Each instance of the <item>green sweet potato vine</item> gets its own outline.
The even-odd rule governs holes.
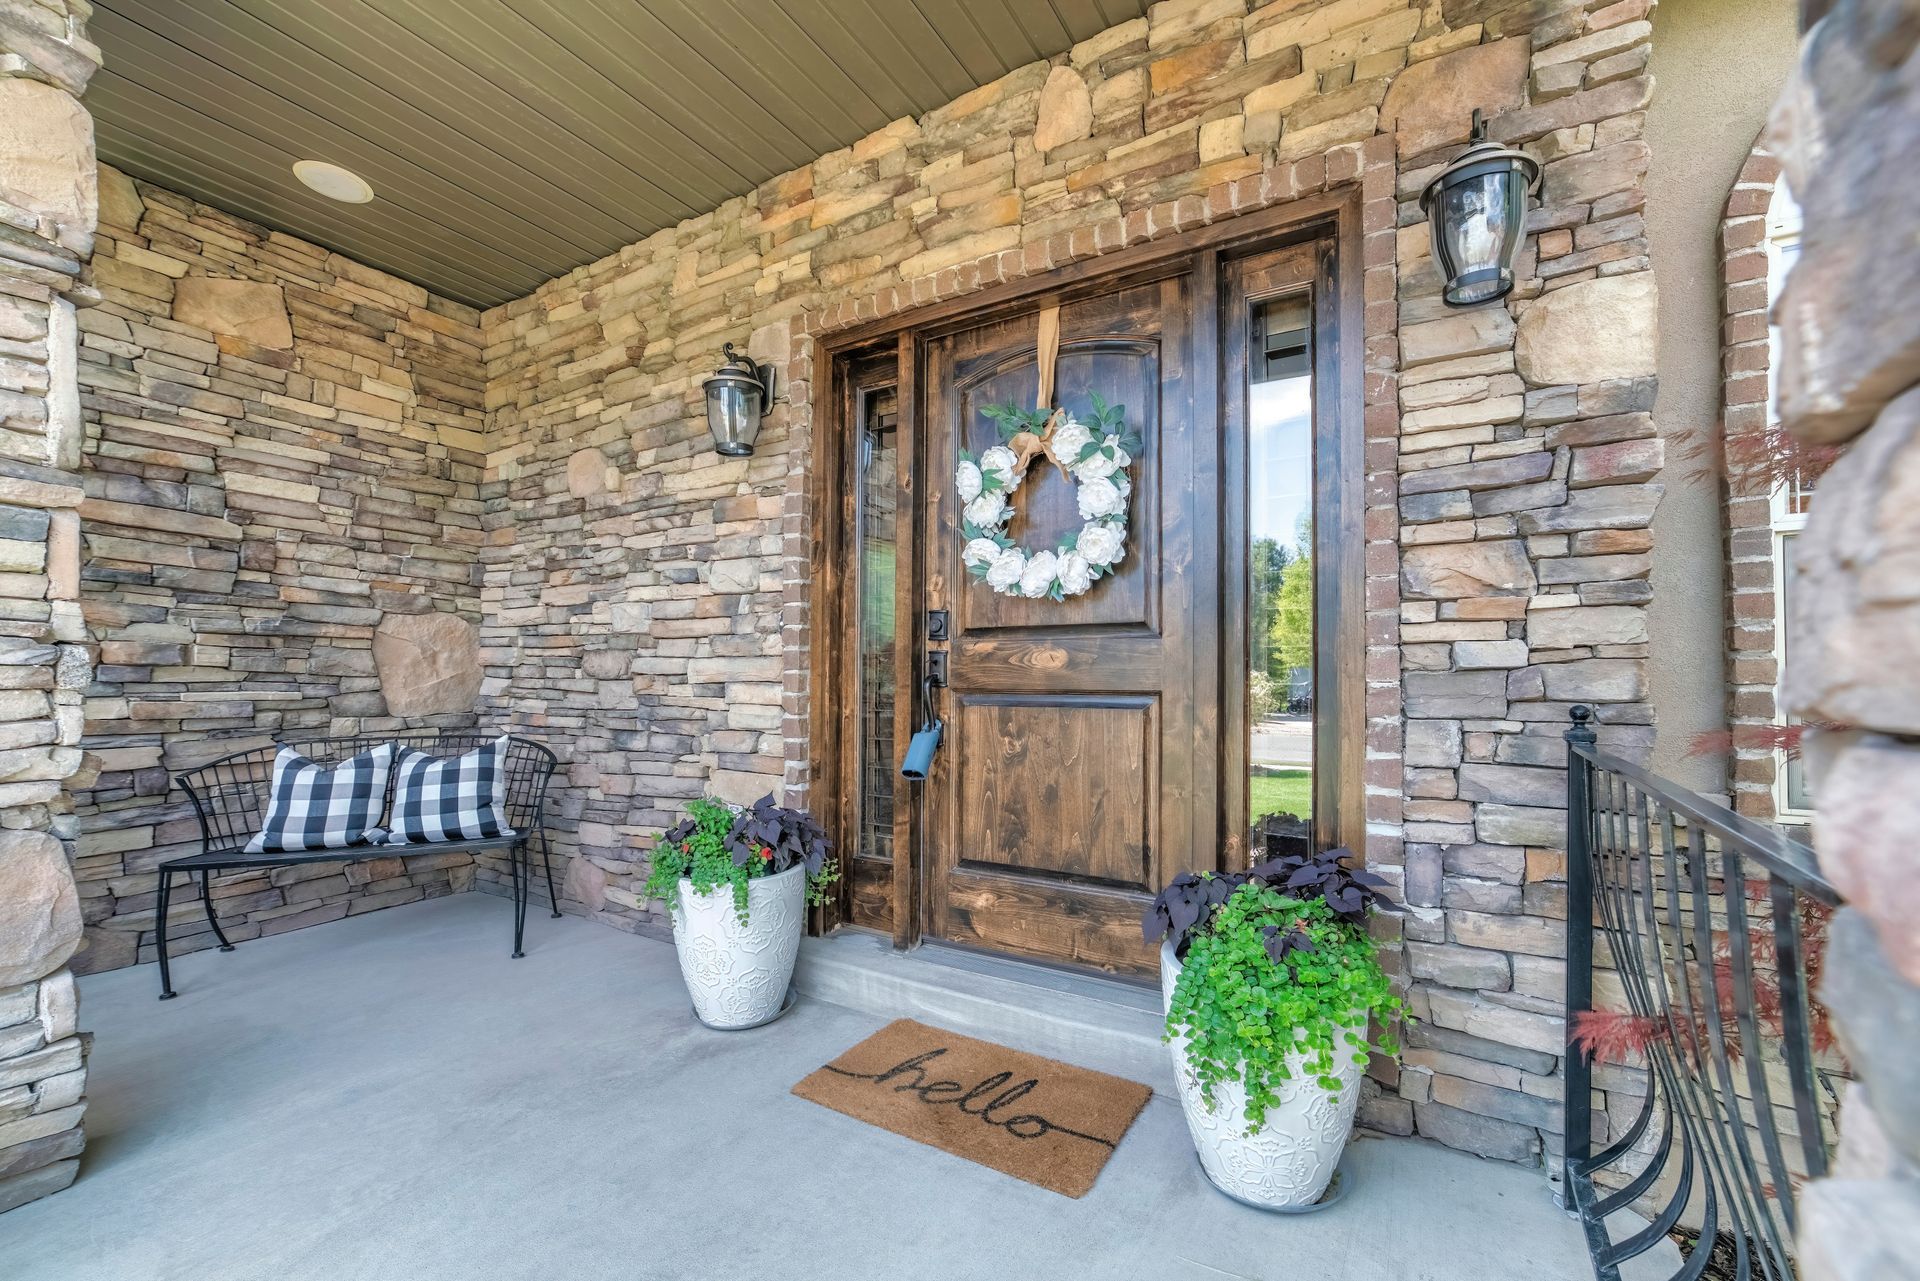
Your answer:
[[[656,844],[644,890],[645,898],[666,902],[670,916],[677,906],[677,883],[684,877],[697,893],[707,893],[724,885],[730,887],[737,918],[747,924],[749,881],[800,866],[806,869],[806,900],[813,905],[822,904],[839,871],[830,857],[832,842],[821,825],[804,811],[778,807],[770,793],[752,806],[740,810],[711,797],[690,802],[684,821],[667,830]]]
[[[1374,1023],[1389,1027],[1402,1009],[1363,924],[1343,917],[1324,897],[1298,898],[1257,879],[1238,886],[1188,938],[1183,968],[1171,997],[1166,1036],[1187,1038],[1187,1059],[1209,1108],[1221,1083],[1238,1080],[1247,1087],[1249,1132],[1260,1130],[1285,1084],[1301,1072],[1336,1091],[1341,1054],[1364,1064],[1371,1050],[1395,1056],[1399,1047],[1390,1033],[1370,1042],[1365,1030]],[[1275,939],[1295,940],[1290,946],[1274,948]]]

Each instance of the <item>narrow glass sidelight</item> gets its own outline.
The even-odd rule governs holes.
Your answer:
[[[1250,855],[1310,852],[1314,838],[1315,698],[1316,684],[1315,637],[1312,299],[1301,292],[1253,304],[1247,405],[1248,563],[1247,676],[1249,747]]]
[[[859,410],[861,427],[857,520],[858,576],[857,660],[859,667],[860,807],[859,855],[876,859],[892,859],[894,842],[895,739],[897,654],[896,643],[896,583],[899,542],[898,428],[897,395],[892,387],[861,391]]]

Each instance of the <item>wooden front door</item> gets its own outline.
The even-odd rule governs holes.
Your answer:
[[[928,791],[923,853],[926,936],[1111,970],[1149,973],[1154,956],[1141,937],[1140,918],[1151,897],[1172,875],[1219,858],[1219,437],[1211,361],[1197,359],[1197,291],[1189,270],[1062,305],[1054,404],[1085,415],[1094,392],[1124,410],[1144,444],[1133,464],[1127,547],[1117,572],[1065,602],[1004,597],[964,572],[958,498],[948,480],[962,447],[977,455],[1000,439],[987,405],[1035,405],[1038,310],[1023,311],[926,340],[922,367],[929,492],[925,508],[925,609],[949,615],[948,688],[936,696],[946,736]],[[1039,459],[1016,494],[1010,536],[1030,550],[1049,549],[1081,525],[1074,484]]]

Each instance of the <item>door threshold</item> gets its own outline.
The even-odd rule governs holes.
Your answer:
[[[944,945],[926,944],[909,951],[897,951],[887,937],[866,931],[843,930],[828,937],[803,939],[793,985],[805,996],[888,1019],[906,1018],[1136,1081],[1170,1097],[1174,1086],[1170,1052],[1160,1038],[1163,1026],[1159,992],[1140,984]]]
[[[1078,991],[1095,999],[1111,1001],[1157,1012],[1161,1004],[1158,984],[1144,976],[1106,973],[1080,966],[992,951],[963,943],[925,939],[912,951],[933,963],[1060,991]]]

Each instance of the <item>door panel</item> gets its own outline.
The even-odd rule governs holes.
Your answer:
[[[927,932],[938,937],[1116,970],[1150,973],[1153,953],[1141,940],[1137,922],[1153,891],[1187,866],[1212,866],[1218,843],[1192,850],[1196,818],[1217,805],[1193,786],[1197,672],[1217,654],[1217,590],[1192,573],[1194,546],[1217,546],[1217,505],[1196,502],[1193,398],[1192,277],[1183,273],[1062,306],[1056,404],[1084,412],[1094,391],[1121,405],[1144,441],[1133,472],[1127,551],[1116,572],[1067,602],[1003,598],[962,570],[957,501],[947,485],[932,486],[927,508],[927,608],[950,610],[954,622],[946,707],[948,741],[929,787],[930,822],[926,840]],[[999,438],[983,407],[1003,402],[1031,406],[1037,393],[1037,314],[1029,312],[928,341],[924,366],[929,466],[945,477],[962,447],[977,454]],[[1073,485],[1042,459],[1016,493],[1011,535],[1028,548],[1048,548],[1080,524]]]
[[[1034,851],[1044,851],[1044,869],[1057,875],[1135,890],[1149,890],[1150,852],[1159,846],[1154,824],[1159,739],[1157,699],[1151,696],[1113,697],[969,695],[957,706],[958,738],[969,754],[958,769],[961,865],[969,870],[1040,871]],[[1060,840],[1063,831],[1077,839]]]
[[[986,590],[961,592],[956,604],[969,632],[1050,630],[1066,626],[1154,629],[1151,598],[1157,564],[1160,466],[1154,453],[1148,452],[1132,466],[1135,488],[1130,514],[1128,557],[1094,591],[1059,602],[1008,597]],[[1111,403],[1124,405],[1145,441],[1159,437],[1157,389],[1162,365],[1157,342],[1092,339],[1071,343],[1063,338],[1056,370],[1057,404],[1084,410],[1094,389]],[[1031,407],[1038,389],[1032,318],[1028,319],[1025,351],[959,362],[952,406],[961,421],[975,424],[965,446],[976,453],[998,440],[996,429],[980,412],[985,406],[1012,403]],[[1034,464],[1013,501],[1015,511],[1007,532],[1017,543],[1032,549],[1050,548],[1081,526],[1074,485],[1043,459]]]

